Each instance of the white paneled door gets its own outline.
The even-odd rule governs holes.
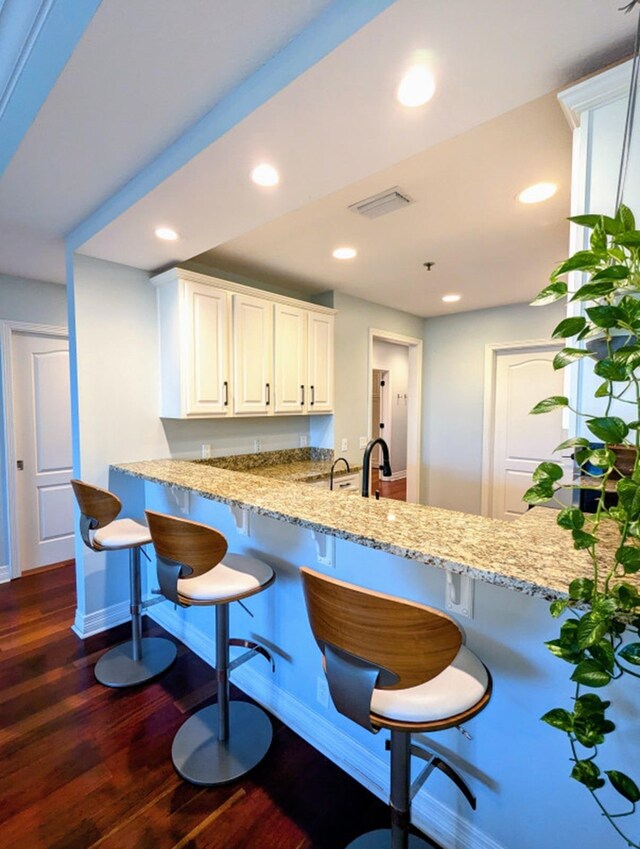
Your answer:
[[[69,481],[72,473],[70,395],[68,342],[66,338],[27,333],[14,333],[12,337],[12,357],[13,414],[16,468],[16,519],[19,562],[23,571],[73,558],[73,497]]]
[[[511,520],[525,512],[528,506],[522,501],[522,495],[532,485],[531,474],[541,461],[551,460],[563,466],[566,478],[570,476],[573,468],[571,458],[552,453],[566,437],[560,409],[543,415],[530,415],[530,410],[541,400],[552,395],[563,395],[564,371],[554,371],[552,361],[560,346],[550,344],[545,346],[537,345],[517,350],[509,349],[493,351],[492,438],[488,508],[485,512],[494,518]]]

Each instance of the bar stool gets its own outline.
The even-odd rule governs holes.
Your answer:
[[[305,568],[301,570],[307,607],[312,631],[321,650],[331,697],[338,711],[373,733],[385,728],[391,732],[387,747],[390,752],[390,789],[391,829],[376,830],[356,838],[346,849],[418,849],[432,845],[416,835],[409,835],[411,800],[434,769],[439,769],[459,788],[474,810],[477,803],[466,783],[451,766],[426,749],[412,744],[411,733],[432,732],[458,726],[481,711],[491,698],[491,680],[488,670],[476,656],[462,645],[462,632],[450,617],[430,607],[357,587],[325,576]],[[411,755],[426,761],[426,766],[411,785]]]
[[[117,519],[122,507],[121,500],[111,492],[78,480],[70,480],[81,512],[80,521],[80,534],[86,546],[95,551],[129,550],[130,600],[132,639],[111,649],[101,656],[95,667],[95,678],[104,685],[117,688],[139,685],[159,675],[171,666],[177,655],[175,643],[163,638],[142,638],[142,611],[147,605],[142,602],[141,593],[140,548],[152,541],[147,527],[129,518]]]
[[[161,592],[166,598],[183,607],[216,605],[216,657],[217,703],[199,710],[182,725],[173,740],[172,749],[173,764],[180,776],[194,784],[208,786],[228,783],[245,774],[262,760],[272,741],[272,727],[268,715],[259,707],[250,703],[229,699],[229,672],[259,653],[274,666],[270,653],[258,643],[229,638],[229,604],[263,591],[275,581],[275,574],[269,565],[253,557],[227,553],[227,541],[220,532],[203,524],[147,510],[146,514],[157,557],[157,571]],[[229,646],[242,646],[248,650],[230,663]]]

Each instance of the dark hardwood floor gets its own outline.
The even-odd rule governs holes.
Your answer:
[[[377,469],[372,469],[372,492],[378,489],[381,497],[404,501],[406,501],[406,477],[395,481],[389,481],[381,480]]]
[[[264,761],[242,781],[220,788],[197,788],[182,781],[174,771],[169,756],[172,737],[189,712],[213,700],[215,689],[210,668],[182,646],[175,667],[157,681],[133,690],[112,690],[96,683],[92,667],[102,650],[128,637],[127,625],[81,642],[70,630],[75,610],[73,565],[35,573],[0,587],[0,848],[5,849],[207,849],[340,849],[361,832],[388,824],[387,807],[275,719],[274,742]],[[163,633],[153,623],[147,633]]]

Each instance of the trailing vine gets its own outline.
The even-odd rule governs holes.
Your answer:
[[[575,436],[560,444],[555,451],[573,450],[580,477],[569,483],[563,481],[563,468],[554,462],[542,462],[533,473],[533,484],[523,497],[532,506],[559,500],[558,525],[572,535],[574,548],[587,552],[592,568],[591,575],[574,579],[568,587],[568,597],[551,603],[551,616],[564,618],[558,637],[545,644],[554,655],[574,668],[570,677],[575,687],[571,706],[550,709],[541,719],[568,736],[573,765],[570,777],[584,785],[611,826],[629,847],[640,849],[640,840],[629,837],[626,817],[635,813],[640,797],[640,790],[635,780],[618,769],[602,767],[602,747],[616,726],[610,718],[611,702],[599,696],[614,681],[627,677],[635,686],[640,675],[640,580],[640,515],[640,269],[640,234],[631,210],[620,203],[615,216],[583,215],[569,219],[591,231],[589,250],[578,251],[554,270],[547,285],[532,303],[536,306],[566,298],[569,303],[583,307],[579,313],[562,320],[552,333],[555,338],[574,340],[554,356],[553,369],[561,369],[581,359],[592,359],[594,373],[602,380],[593,397],[600,409],[592,413],[570,407],[568,397],[553,396],[538,403],[531,412],[538,415],[560,408],[570,408],[591,436]],[[566,490],[592,492],[596,512],[588,513],[579,506],[567,506],[557,495]],[[589,275],[577,291],[571,292],[564,277],[573,271]],[[608,785],[615,790],[621,803],[621,810],[611,811],[608,801],[612,794],[599,792]],[[627,467],[621,460],[625,446],[632,459]]]

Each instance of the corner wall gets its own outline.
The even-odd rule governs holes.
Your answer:
[[[422,502],[433,506],[477,514],[481,511],[485,345],[548,338],[554,327],[565,315],[565,305],[562,301],[551,305],[532,308],[527,303],[425,319],[424,326]]]

